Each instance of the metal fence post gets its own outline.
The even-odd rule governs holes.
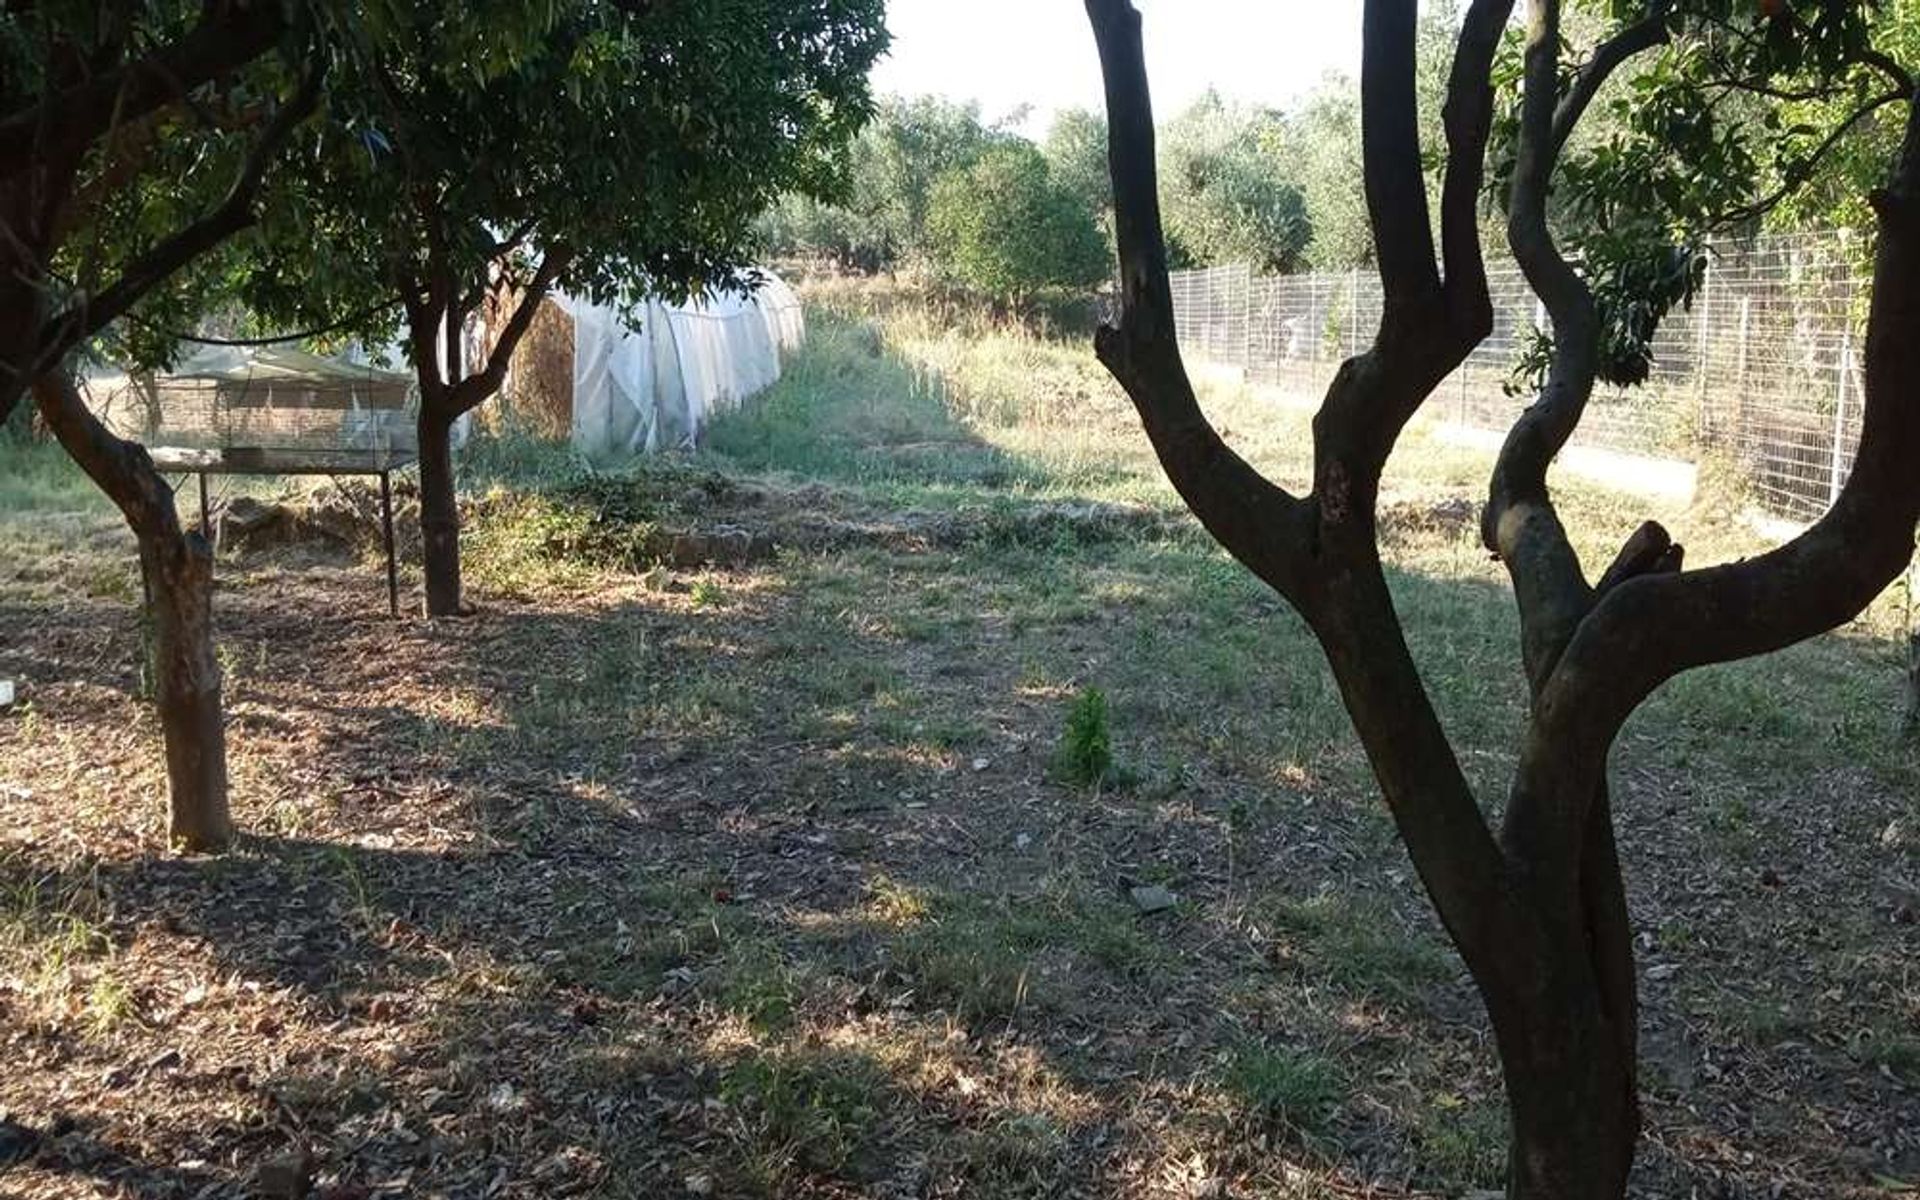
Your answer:
[[[1346,320],[1346,357],[1353,357],[1359,353],[1358,308],[1358,287],[1359,271],[1357,267],[1350,269],[1348,284],[1348,304]]]
[[[1693,365],[1696,399],[1695,437],[1697,442],[1711,441],[1713,434],[1713,423],[1710,410],[1709,369],[1712,284],[1714,273],[1712,265],[1710,261],[1703,266],[1699,303],[1696,315],[1695,359]]]
[[[1851,372],[1852,348],[1851,329],[1844,329],[1842,336],[1841,350],[1838,363],[1838,379],[1831,455],[1829,505],[1838,499],[1844,481],[1844,440],[1846,425],[1846,408],[1848,393],[1848,379]]]

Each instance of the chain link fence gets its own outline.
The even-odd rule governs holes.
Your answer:
[[[1597,389],[1572,444],[1692,464],[1714,455],[1731,462],[1746,480],[1755,503],[1774,518],[1809,523],[1825,512],[1851,469],[1862,409],[1860,349],[1868,285],[1859,268],[1859,243],[1845,231],[1767,237],[1715,247],[1692,307],[1668,315],[1654,340],[1650,378],[1639,387]],[[1383,296],[1372,270],[1261,277],[1242,265],[1173,273],[1171,284],[1182,347],[1190,362],[1238,371],[1250,382],[1315,396],[1324,392],[1340,362],[1363,349],[1379,324]],[[1451,425],[1502,434],[1527,401],[1507,393],[1519,355],[1547,318],[1516,267],[1488,272],[1496,319],[1492,333],[1430,399],[1427,408]]]

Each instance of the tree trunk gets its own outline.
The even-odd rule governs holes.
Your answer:
[[[1625,1195],[1638,1135],[1638,1112],[1630,1062],[1623,1059],[1603,1022],[1581,1022],[1586,1028],[1550,1021],[1547,1036],[1537,1039],[1529,1050],[1502,1051],[1513,1126],[1507,1185],[1508,1200],[1621,1200]]]
[[[427,615],[437,617],[463,615],[459,542],[459,519],[454,482],[451,443],[451,421],[443,420],[423,405],[418,421],[421,522]]]
[[[78,465],[115,503],[138,540],[153,629],[152,649],[157,705],[161,718],[169,778],[170,836],[174,843],[195,851],[223,849],[231,837],[220,676],[212,634],[212,551],[202,536],[181,529],[172,490],[142,446],[112,436],[87,409],[70,376],[56,369],[35,380],[34,388],[43,419]]]
[[[1537,899],[1520,903],[1525,924],[1514,936],[1497,978],[1482,988],[1500,1049],[1512,1123],[1508,1178],[1508,1200],[1622,1200],[1638,1142],[1638,1002],[1631,927],[1613,829],[1609,789],[1602,784],[1590,807],[1576,887],[1529,887]],[[1549,915],[1559,904],[1571,905],[1572,913],[1559,918]]]
[[[1910,738],[1920,736],[1920,630],[1910,634],[1908,644],[1908,658],[1906,672],[1907,705],[1903,722],[1903,732]]]
[[[183,533],[173,520],[139,533],[143,570],[148,584],[156,703],[162,724],[170,788],[170,842],[182,848],[196,851],[219,850],[230,842],[233,830],[229,812],[220,669],[214,651],[212,624],[212,550],[200,533]]]

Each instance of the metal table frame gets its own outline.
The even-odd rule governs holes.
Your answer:
[[[208,475],[249,476],[376,476],[380,482],[382,533],[391,616],[399,618],[398,577],[392,506],[391,474],[416,463],[417,455],[385,450],[297,450],[265,448],[197,449],[155,446],[148,450],[156,469],[168,474],[197,476],[201,533],[212,544],[214,539],[207,482]]]

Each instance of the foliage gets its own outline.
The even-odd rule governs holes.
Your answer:
[[[1114,768],[1107,697],[1099,688],[1088,688],[1077,695],[1068,710],[1066,725],[1056,756],[1056,772],[1064,782],[1087,787],[1098,786],[1108,779]]]
[[[1298,267],[1311,234],[1302,193],[1284,174],[1285,125],[1278,113],[1238,108],[1210,92],[1162,128],[1159,147],[1163,210],[1173,265],[1190,267],[1246,262],[1266,271],[1285,271]]]
[[[1303,252],[1311,267],[1326,271],[1370,263],[1373,249],[1363,189],[1354,186],[1361,173],[1358,96],[1350,79],[1338,76],[1311,94],[1290,120],[1286,143],[1286,160],[1307,215],[1312,237]]]
[[[1920,62],[1920,6],[1909,0],[1881,5],[1754,6],[1713,0],[1672,5],[1665,44],[1628,67],[1602,92],[1556,172],[1552,219],[1563,249],[1592,286],[1600,320],[1600,379],[1628,386],[1646,381],[1651,365],[1651,343],[1666,314],[1689,303],[1707,265],[1709,238],[1775,228],[1861,225],[1867,220],[1866,196],[1883,181],[1902,127],[1890,104],[1906,95],[1866,54]],[[1505,207],[1520,109],[1518,48],[1511,44],[1498,77],[1504,94],[1491,175],[1495,198]],[[1653,11],[1644,4],[1590,4],[1562,68],[1568,82],[1599,42]],[[1536,382],[1544,358],[1537,346],[1520,373]]]
[[[246,205],[255,190],[250,161],[257,154],[263,174],[296,120],[309,122],[300,83],[319,74],[349,44],[376,45],[382,33],[356,6],[318,0],[251,6],[211,6],[166,0],[125,5],[18,5],[0,19],[0,112],[6,130],[0,201],[9,237],[0,259],[7,282],[0,297],[12,335],[0,340],[0,361],[15,364],[0,392],[2,416],[34,373],[104,332],[106,349],[142,359],[165,358],[173,346],[156,328],[190,324],[207,302],[204,288],[190,304],[169,304],[165,281],[252,219]],[[128,304],[145,298],[149,320],[136,326],[105,328]],[[164,72],[166,87],[151,83]]]
[[[729,0],[628,9],[582,2],[541,6],[537,23],[507,21],[494,9],[472,10],[452,26],[440,5],[392,9],[391,48],[360,57],[335,93],[327,135],[304,146],[297,179],[275,193],[262,233],[234,273],[248,304],[288,324],[338,320],[385,301],[442,288],[471,299],[504,278],[525,281],[540,253],[564,249],[568,262],[556,285],[601,302],[632,302],[647,292],[675,297],[734,284],[750,254],[750,222],[781,191],[822,192],[845,175],[845,145],[869,114],[865,73],[885,41],[876,0],[812,0],[799,4]],[[358,324],[372,340],[392,336],[396,314],[390,308]],[[449,54],[448,43],[477,47],[471,54]]]
[[[1042,149],[1054,178],[1085,210],[1094,215],[1103,231],[1110,231],[1112,219],[1112,192],[1108,158],[1108,127],[1104,115],[1080,108],[1068,108],[1058,112],[1045,138]]]
[[[899,266],[925,256],[929,242],[928,219],[935,184],[943,175],[972,166],[991,147],[1020,141],[1012,133],[984,124],[977,105],[924,96],[909,99],[892,97],[882,102],[851,148],[849,173],[844,185],[822,198],[791,194],[780,197],[760,223],[760,235],[775,252],[830,258],[868,271]]]
[[[985,295],[1019,300],[1045,287],[1088,287],[1109,273],[1109,253],[1090,215],[1071,193],[1052,179],[1045,157],[1030,144],[1021,142],[993,147],[971,166],[945,174],[934,186],[928,209],[928,246],[936,272],[957,283]]]

